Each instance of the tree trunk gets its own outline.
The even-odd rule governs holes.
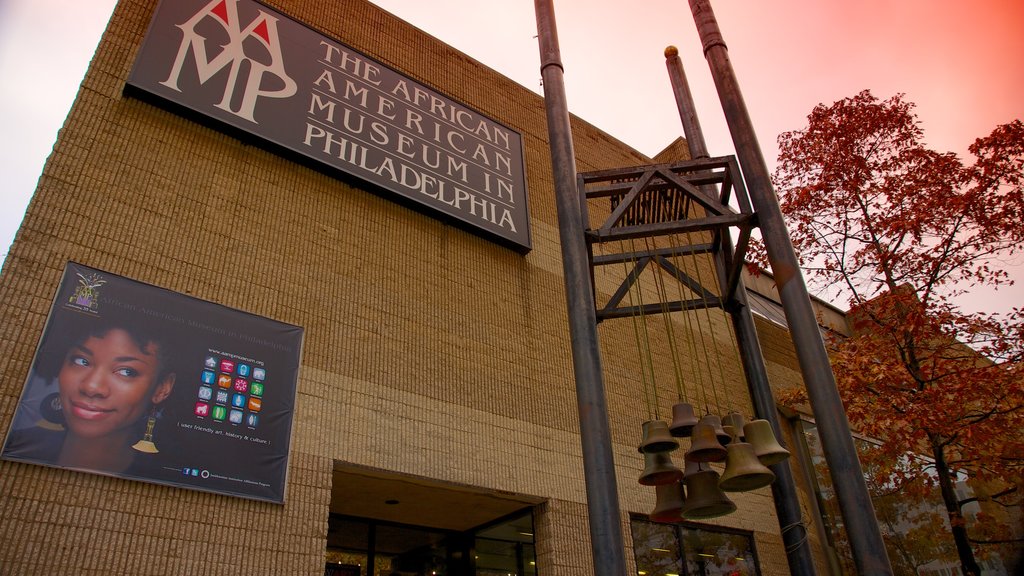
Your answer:
[[[959,500],[955,490],[953,475],[945,461],[944,448],[938,439],[929,434],[936,466],[942,498],[946,509],[963,574],[967,576],[980,576],[981,570],[976,560],[967,535],[966,522],[962,515]]]

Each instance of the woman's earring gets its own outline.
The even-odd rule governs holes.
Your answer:
[[[35,423],[38,427],[53,431],[65,431],[64,425],[65,420],[63,415],[60,397],[58,393],[51,393],[44,398],[40,404],[40,419]]]
[[[155,407],[153,407],[148,418],[146,425],[146,429],[143,437],[131,447],[138,451],[146,453],[157,453],[159,452],[153,441],[153,432],[155,427],[157,415],[157,411]]]

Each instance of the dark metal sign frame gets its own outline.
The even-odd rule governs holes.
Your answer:
[[[531,250],[523,142],[520,133],[360,52],[254,0],[165,0],[158,6],[127,83],[133,92],[194,114],[232,132],[250,135],[312,164],[366,182],[389,198],[523,252]]]

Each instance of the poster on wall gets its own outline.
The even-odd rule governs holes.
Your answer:
[[[283,504],[303,329],[69,262],[61,280],[3,448],[2,457],[6,459],[275,502]]]
[[[164,0],[158,6],[127,82],[130,92],[176,109],[268,142],[313,163],[369,183],[386,196],[524,252],[531,250],[523,142],[519,132],[265,5],[253,0]]]

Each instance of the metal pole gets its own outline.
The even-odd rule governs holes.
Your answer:
[[[688,0],[718,92],[738,156],[758,218],[770,264],[775,277],[792,338],[822,442],[858,573],[864,575],[893,574],[856,452],[848,421],[840,398],[802,274],[770,180],[770,174],[761,152],[730,61],[727,49],[708,0]]]
[[[776,413],[776,405],[770,385],[753,317],[748,304],[744,283],[741,278],[733,301],[724,303],[733,323],[741,359],[756,415],[769,422],[777,439],[781,442],[783,437]],[[788,462],[780,462],[771,467],[777,479],[770,485],[791,574],[812,576],[816,574],[805,527],[802,521],[801,510],[791,469]],[[665,49],[666,64],[692,159],[710,158],[691,93],[677,48],[671,46]],[[716,251],[716,262],[720,283],[724,290],[726,273],[721,251]],[[722,250],[733,251],[733,245],[727,231],[723,231],[721,239]]]
[[[595,576],[626,576],[626,566],[612,445],[597,332],[595,300],[590,286],[590,272],[576,180],[575,158],[552,0],[535,0],[541,63],[564,274],[578,405],[594,572]]]

